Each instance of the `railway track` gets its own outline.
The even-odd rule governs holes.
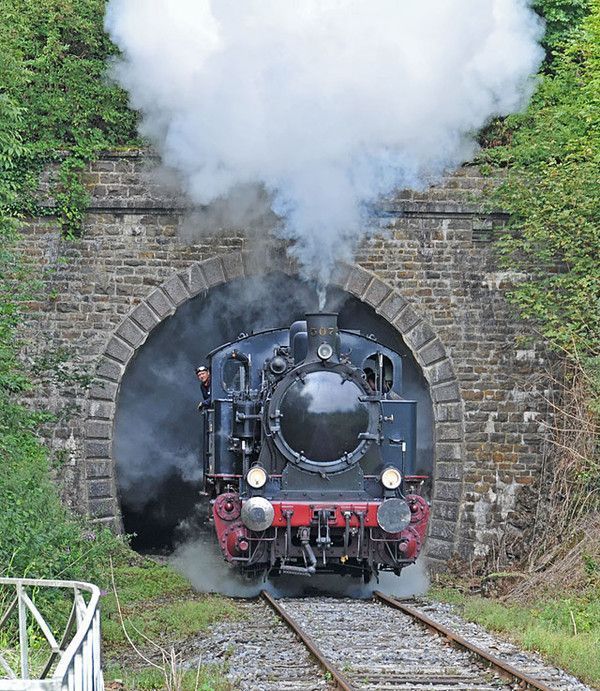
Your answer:
[[[440,625],[411,605],[376,592],[372,601],[325,597],[275,600],[264,590],[261,597],[296,635],[319,665],[332,685],[346,691],[373,691],[434,689],[438,691],[498,691],[502,689],[536,689],[540,691],[554,691],[562,687],[549,680],[533,676],[494,656],[447,628]]]

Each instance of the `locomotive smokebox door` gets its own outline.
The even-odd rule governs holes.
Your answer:
[[[412,475],[416,466],[416,401],[398,400],[381,400],[381,429],[382,433],[381,454],[384,465],[392,465],[402,470],[403,475]]]

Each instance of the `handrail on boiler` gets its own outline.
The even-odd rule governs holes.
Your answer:
[[[20,675],[15,671],[0,650],[0,690],[10,691],[104,691],[104,684],[101,663],[100,615],[99,606],[100,591],[97,586],[86,582],[19,578],[0,578],[0,586],[14,586],[16,592],[14,597],[9,599],[8,607],[0,617],[0,629],[4,626],[16,606],[18,617]],[[59,588],[73,591],[73,605],[61,641],[57,641],[50,627],[26,591],[32,588]],[[28,630],[28,612],[32,615],[48,644],[51,651],[50,656],[38,679],[30,678]],[[83,592],[90,593],[89,603],[84,601]],[[48,677],[57,658],[60,658],[53,673]],[[74,625],[75,633],[69,641]]]

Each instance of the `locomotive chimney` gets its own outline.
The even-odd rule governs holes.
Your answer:
[[[337,313],[317,312],[319,313],[307,313],[306,317],[308,344],[306,361],[330,361],[337,362],[339,358],[340,346],[340,341],[339,332],[337,324]]]

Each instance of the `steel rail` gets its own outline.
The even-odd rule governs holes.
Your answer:
[[[524,685],[524,688],[530,688],[539,691],[555,691],[554,689],[524,673],[471,642],[409,605],[386,595],[376,590],[373,594],[375,599],[412,617],[431,630],[446,637],[451,643],[482,658],[501,675],[506,678]]]
[[[355,689],[338,668],[325,658],[314,641],[285,610],[277,602],[267,591],[261,590],[261,596],[264,600],[276,613],[301,641],[324,670],[330,674],[337,687],[343,691],[355,691]]]

